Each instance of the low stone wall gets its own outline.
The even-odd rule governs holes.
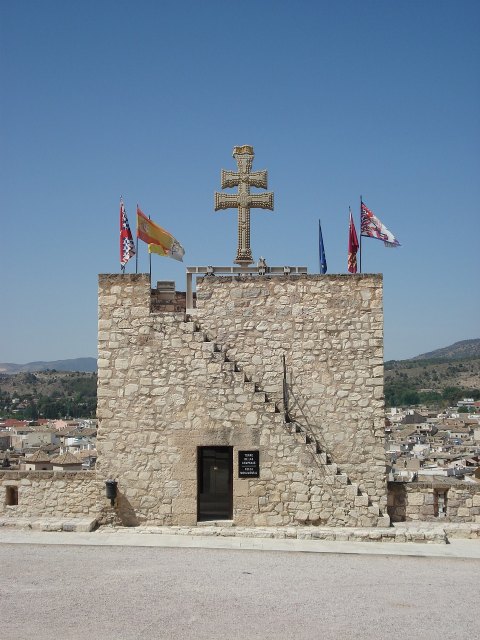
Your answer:
[[[0,476],[0,515],[4,517],[23,518],[40,516],[49,517],[63,517],[98,516],[106,501],[101,501],[101,487],[94,472],[85,471],[75,472],[35,471],[1,471]],[[18,498],[18,504],[14,505],[7,504],[14,492]]]
[[[454,484],[447,483],[440,481],[420,482],[404,483],[392,482],[388,483],[388,513],[393,523],[405,521],[430,521],[468,523],[480,523],[480,484],[458,482]],[[446,513],[439,513],[439,501],[442,502],[442,494],[446,496]]]

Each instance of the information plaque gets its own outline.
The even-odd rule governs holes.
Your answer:
[[[254,450],[252,451],[239,451],[238,464],[238,473],[240,478],[251,477],[259,477],[259,450]]]

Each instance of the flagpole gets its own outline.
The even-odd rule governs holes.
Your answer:
[[[137,202],[137,212],[136,219],[137,225],[136,246],[136,256],[135,269],[135,273],[138,274],[138,207],[139,209],[138,204]]]
[[[318,247],[320,248],[320,233],[321,225],[320,220],[319,218],[318,225]],[[319,251],[319,274],[321,274],[321,262],[320,249]]]
[[[361,274],[362,272],[362,195],[360,195],[360,230],[359,251],[359,270]]]
[[[151,287],[151,270],[152,272],[151,265],[151,254],[149,250],[149,273],[150,289]],[[149,216],[149,221],[151,218],[149,214]]]

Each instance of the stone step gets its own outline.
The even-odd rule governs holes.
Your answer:
[[[186,333],[193,333],[197,331],[197,326],[195,322],[193,321],[185,321],[182,326],[183,331]]]
[[[369,505],[369,499],[368,495],[357,495],[355,498],[355,506],[360,507],[368,507]],[[376,515],[379,516],[378,512]]]
[[[266,402],[264,406],[265,406],[265,411],[268,413],[278,414],[277,408],[274,402]]]
[[[243,371],[239,371],[234,369],[234,373],[233,378],[236,382],[245,383],[245,375]]]
[[[266,403],[266,394],[263,392],[259,391],[255,391],[253,397],[253,402],[262,404]]]
[[[293,435],[294,435],[297,433],[296,429],[296,425],[292,423],[287,422],[286,425],[287,430]],[[282,412],[283,414],[285,413],[283,412]]]
[[[334,475],[339,475],[338,470],[338,465],[335,463],[329,463],[325,465],[326,470],[328,470],[329,474]]]
[[[379,527],[390,527],[391,524],[389,516],[384,514],[377,519],[377,523],[376,526]],[[444,541],[446,544],[447,540],[446,535]]]
[[[352,483],[347,485],[346,490],[346,494],[351,497],[355,497],[359,495],[358,484],[356,483]]]

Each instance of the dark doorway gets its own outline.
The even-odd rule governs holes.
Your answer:
[[[18,505],[18,487],[14,486],[7,486],[6,489],[6,497],[5,504],[8,506],[13,506]]]
[[[232,487],[233,465],[233,447],[198,447],[198,520],[203,521],[225,519],[232,519],[233,497]]]

